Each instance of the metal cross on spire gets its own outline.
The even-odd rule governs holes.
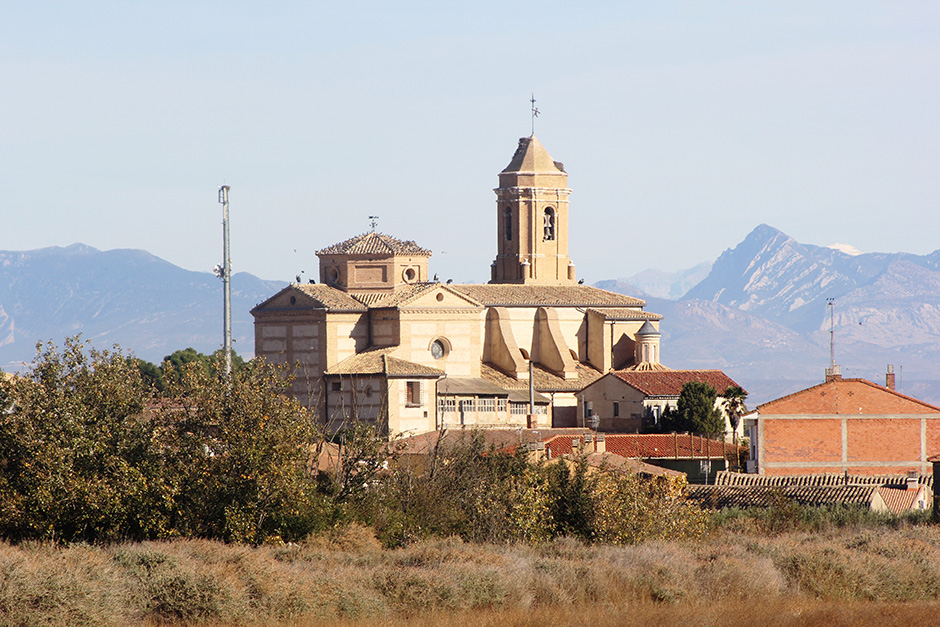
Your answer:
[[[373,232],[375,231],[377,224],[377,219],[380,217],[376,215],[369,215],[371,231]]]
[[[534,137],[534,128],[535,120],[539,115],[540,113],[537,107],[535,106],[536,100],[533,93],[530,100],[531,106],[532,127],[531,128],[532,134]]]

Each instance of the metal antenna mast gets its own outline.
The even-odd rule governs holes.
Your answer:
[[[223,253],[224,257],[221,272],[224,289],[224,348],[225,370],[226,376],[230,376],[232,367],[232,342],[231,319],[231,269],[229,223],[229,192],[230,186],[224,185],[219,187],[218,196],[218,202],[223,205]]]
[[[827,298],[826,301],[830,311],[830,369],[834,369],[835,365],[834,356],[834,316],[833,314],[835,298]]]

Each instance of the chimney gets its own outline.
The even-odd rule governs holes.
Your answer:
[[[885,386],[890,390],[895,391],[895,377],[894,368],[893,364],[888,364],[886,374],[886,381]]]
[[[596,452],[601,453],[606,452],[606,448],[605,435],[600,433],[595,434],[595,442]]]
[[[838,381],[842,379],[841,370],[841,365],[834,365],[831,367],[826,369],[825,374],[825,382]]]
[[[918,489],[919,485],[919,473],[916,471],[908,471],[906,479],[906,490],[914,490]]]

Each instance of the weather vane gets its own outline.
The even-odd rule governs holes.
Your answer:
[[[377,219],[380,217],[376,215],[370,215],[369,217],[370,221],[370,225],[372,232],[374,232],[376,228],[377,224]]]
[[[539,115],[540,113],[537,107],[535,106],[536,100],[533,93],[530,100],[531,106],[532,128],[532,134],[534,137],[534,128],[535,120]]]

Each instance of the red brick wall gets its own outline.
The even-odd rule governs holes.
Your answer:
[[[847,458],[848,462],[859,461],[881,461],[885,462],[898,461],[912,461],[921,459],[920,419],[881,418],[877,419],[847,419]]]
[[[799,419],[775,420],[771,417],[767,419],[764,419],[763,442],[765,461],[776,462],[841,462],[842,452],[841,419]]]

